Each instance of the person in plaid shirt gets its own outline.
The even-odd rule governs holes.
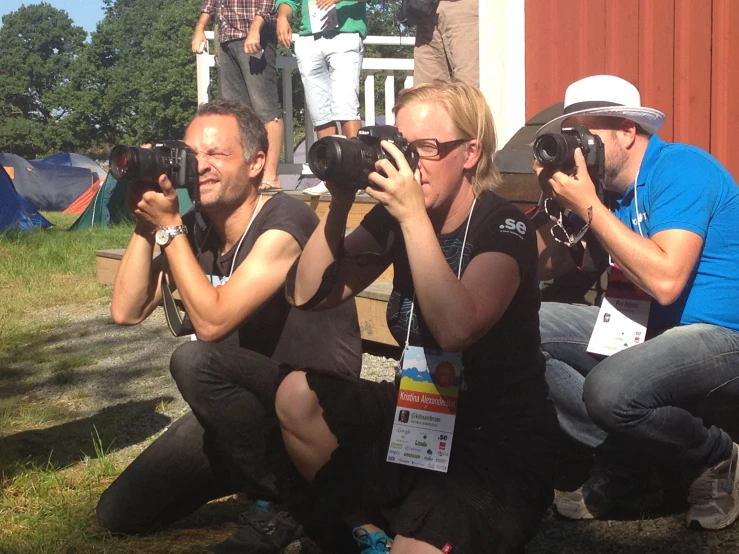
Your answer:
[[[263,181],[259,190],[265,192],[281,188],[277,171],[283,136],[283,114],[278,95],[276,61],[276,37],[274,0],[204,0],[192,40],[192,51],[197,54],[203,53],[206,42],[205,29],[214,14],[218,27],[218,39],[220,44],[219,71],[220,98],[244,101],[256,111],[266,128],[269,143]]]

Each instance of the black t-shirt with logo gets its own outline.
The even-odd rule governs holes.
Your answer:
[[[479,197],[474,208],[465,242],[466,219],[458,229],[437,236],[441,248],[449,265],[456,275],[461,262],[463,271],[474,257],[485,252],[501,252],[511,256],[519,265],[520,285],[508,308],[497,323],[481,338],[462,353],[466,391],[460,392],[458,421],[475,425],[495,421],[501,424],[516,415],[546,406],[547,387],[544,378],[544,362],[541,354],[538,315],[540,297],[537,270],[537,247],[534,229],[524,214],[510,203],[491,192],[484,192]],[[414,287],[403,237],[398,223],[383,206],[375,206],[361,224],[380,244],[389,246],[394,267],[393,290],[387,306],[387,320],[391,332],[400,345],[405,345]],[[424,321],[417,301],[409,341],[411,345],[439,348]],[[472,291],[483,295],[486,291]]]
[[[351,300],[329,310],[318,312],[304,312],[289,306],[282,288],[248,318],[239,328],[222,341],[240,346],[299,368],[318,367],[358,376],[361,368],[361,340],[355,302]],[[289,233],[303,248],[318,222],[318,216],[303,202],[282,193],[268,198],[254,219],[239,248],[238,243],[224,254],[220,255],[221,241],[204,214],[206,229],[197,228],[193,211],[183,217],[189,232],[188,237],[202,269],[214,284],[230,275],[235,253],[237,255],[234,272],[249,254],[258,238],[266,231],[279,230]]]

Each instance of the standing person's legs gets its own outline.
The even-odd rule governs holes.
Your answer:
[[[251,105],[241,65],[241,55],[247,56],[243,51],[244,39],[225,42],[220,43],[220,50],[218,74],[219,84],[219,94],[220,98],[228,100],[239,100]]]
[[[600,446],[606,439],[607,433],[597,426],[589,416],[582,396],[585,377],[598,364],[598,360],[585,351],[599,311],[596,306],[543,302],[539,314],[542,349],[546,362],[546,378],[549,388],[549,395],[555,406],[560,426],[565,435],[579,444],[592,448]]]
[[[438,28],[441,34],[444,49],[448,63],[451,68],[451,76],[479,88],[479,20],[478,9],[480,0],[458,0],[454,2],[441,1],[438,8]]]
[[[453,77],[452,69],[447,58],[441,34],[438,25],[438,14],[434,14],[429,19],[418,24],[416,31],[416,37],[414,49],[414,85],[430,82],[435,79],[448,80]],[[441,5],[449,2],[440,2]]]
[[[304,91],[307,109],[319,138],[330,135],[335,133],[335,124],[331,111],[331,85],[328,65],[324,55],[323,48],[328,39],[322,38],[316,38],[310,36],[299,36],[295,42],[295,53]]]
[[[266,156],[263,180],[268,189],[280,188],[278,172],[278,167],[284,132],[283,113],[278,94],[276,63],[276,34],[273,26],[266,25],[262,28],[261,43],[264,52],[261,57],[252,56],[243,51],[244,40],[236,40],[221,44],[222,56],[219,78],[222,98],[242,101],[253,108],[264,124],[268,139],[268,149]]]
[[[348,137],[356,137],[361,124],[359,97],[361,72],[364,50],[362,38],[358,33],[341,33],[327,41],[324,51],[329,70],[331,86],[331,110],[333,120],[341,123],[342,133]],[[374,125],[375,121],[367,121],[366,125]]]
[[[171,360],[171,371],[181,393],[205,429],[205,443],[216,453],[232,483],[240,490],[264,499],[277,499],[277,492],[273,474],[267,464],[265,446],[271,434],[278,433],[279,426],[274,413],[274,399],[277,387],[279,367],[278,363],[262,355],[234,346],[196,341],[183,344],[175,350]]]
[[[103,493],[97,507],[97,517],[101,526],[114,533],[140,534],[154,531],[186,516],[211,500],[232,494],[236,491],[214,460],[209,458],[203,439],[203,429],[191,411],[174,423],[133,461]]]

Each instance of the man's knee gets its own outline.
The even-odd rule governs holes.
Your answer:
[[[201,374],[202,369],[207,366],[210,359],[211,344],[201,341],[191,341],[182,344],[174,351],[170,359],[170,371],[177,385],[184,397],[187,397],[192,392],[197,389]]]
[[[130,510],[127,510],[116,494],[115,481],[112,487],[103,492],[97,505],[96,512],[98,522],[101,527],[115,534],[143,534],[146,530],[137,525]]]
[[[623,431],[625,427],[637,423],[647,409],[638,410],[633,402],[633,393],[635,384],[610,364],[602,362],[586,378],[583,385],[583,398],[588,414],[595,424],[608,432]]]

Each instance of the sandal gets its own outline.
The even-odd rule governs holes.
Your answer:
[[[277,187],[273,185],[271,181],[262,181],[258,188],[258,192],[263,193],[275,193],[284,190],[283,187]]]

